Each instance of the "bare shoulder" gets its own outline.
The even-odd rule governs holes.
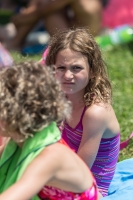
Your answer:
[[[50,145],[46,147],[45,152],[49,152],[51,155],[51,152],[54,156],[59,155],[63,154],[62,153],[61,149],[62,150],[66,150],[67,149],[68,151],[69,148],[65,146],[66,145],[59,143],[61,142],[57,142],[55,143]]]
[[[47,159],[50,158],[49,160],[55,160],[55,159],[59,160],[59,156],[60,156],[62,152],[61,151],[61,147],[59,143],[57,142],[58,143],[51,144],[44,149],[39,155],[39,157],[42,157]]]
[[[39,176],[44,176],[45,174],[46,180],[48,180],[56,173],[61,169],[63,161],[64,156],[63,155],[64,150],[61,149],[59,144],[57,143],[53,144],[51,144],[42,150],[33,160],[29,165],[27,169],[27,171],[26,175],[29,174],[34,173],[35,175],[34,169],[36,169],[36,173],[38,172]],[[46,175],[47,173],[47,177]]]
[[[85,116],[84,114],[84,119],[88,119],[86,120],[90,119],[94,120],[98,120],[103,121],[101,120],[107,121],[109,116],[113,109],[111,105],[98,104],[94,104],[92,105],[86,109]]]
[[[50,145],[45,148],[39,156],[41,159],[41,156],[44,161],[45,159],[44,164],[46,161],[51,163],[52,165],[52,161],[54,164],[56,159],[56,167],[60,166],[62,162],[63,160],[64,162],[64,154],[65,156],[65,157],[70,156],[71,153],[73,156],[73,153],[71,149],[63,144],[61,144],[57,142],[55,143]]]
[[[96,135],[100,137],[106,136],[105,135],[106,131],[107,133],[107,137],[112,137],[114,134],[118,133],[119,129],[119,125],[113,109],[111,105],[101,104],[93,104],[93,105],[87,108],[84,116],[83,119],[82,124],[83,122],[83,129],[85,134],[86,132],[87,136],[89,131],[89,135]]]
[[[102,136],[102,137],[109,138],[107,137],[112,137],[120,132],[120,128],[119,123],[118,121],[115,113],[114,110],[111,105],[97,104],[95,104],[89,107],[88,107],[86,111],[83,119],[83,123],[87,130],[94,131],[94,129],[98,131],[96,132],[101,132]]]

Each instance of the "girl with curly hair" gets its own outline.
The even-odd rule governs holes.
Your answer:
[[[6,48],[0,43],[0,71],[2,71],[5,67],[9,66],[7,67],[11,67],[13,63],[13,59],[10,54],[7,50],[8,49],[4,49]],[[0,156],[2,152],[5,145],[8,141],[8,138],[3,138],[0,134]]]
[[[65,99],[60,86],[53,76],[53,71],[49,68],[44,68],[40,63],[26,62],[12,66],[14,67],[5,69],[0,72],[0,106],[0,134],[5,137],[10,137],[11,139],[5,148],[0,161],[0,170],[1,174],[0,181],[0,199],[21,200],[37,200],[41,199],[62,200],[66,199],[71,200],[98,200],[98,193],[95,181],[92,176],[86,165],[65,143],[61,138],[60,132],[56,124],[64,117],[69,116],[70,108],[69,102]]]
[[[112,94],[111,85],[108,76],[105,63],[104,62],[99,48],[93,37],[86,28],[79,28],[60,32],[51,39],[49,46],[42,59],[42,63],[46,62],[46,65],[56,65],[55,74],[56,78],[61,84],[62,90],[66,95],[67,99],[71,101],[72,105],[72,111],[70,119],[65,119],[62,124],[62,137],[71,148],[79,155],[92,171],[97,183],[99,190],[103,197],[107,195],[109,186],[114,174],[119,153],[120,139],[120,127],[111,104]]]

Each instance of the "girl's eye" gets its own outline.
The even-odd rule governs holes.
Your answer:
[[[59,67],[57,67],[56,70],[59,71],[64,71],[65,69],[65,67],[61,66]]]
[[[80,70],[83,69],[79,66],[74,66],[73,65],[72,70]]]

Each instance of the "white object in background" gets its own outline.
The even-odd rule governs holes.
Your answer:
[[[39,31],[41,32],[37,31],[39,32],[32,32],[29,34],[28,35],[26,39],[26,43],[31,44],[47,44],[50,38],[50,35],[46,32]]]

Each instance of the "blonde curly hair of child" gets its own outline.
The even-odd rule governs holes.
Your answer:
[[[109,78],[108,77],[106,65],[103,59],[102,60],[102,55],[100,50],[92,35],[90,34],[88,29],[86,28],[75,28],[77,29],[72,29],[58,32],[56,35],[54,35],[50,41],[48,54],[46,58],[46,63],[47,65],[51,65],[55,64],[56,60],[56,57],[59,51],[66,49],[70,49],[76,52],[80,52],[82,54],[86,57],[87,57],[90,68],[92,74],[92,78],[89,80],[88,85],[87,85],[85,90],[84,99],[86,106],[89,106],[94,103],[98,103],[100,102],[107,103],[111,103],[112,99],[112,90]]]
[[[52,121],[59,122],[64,117],[68,116],[70,109],[70,105],[64,97],[59,84],[55,79],[53,74],[53,70],[49,67],[45,67],[40,64],[36,62],[25,62],[14,65],[12,68],[3,69],[0,73],[0,121],[7,123],[9,128],[5,127],[9,130],[18,132],[26,137],[33,134],[38,131],[42,130],[45,126],[49,125]]]

